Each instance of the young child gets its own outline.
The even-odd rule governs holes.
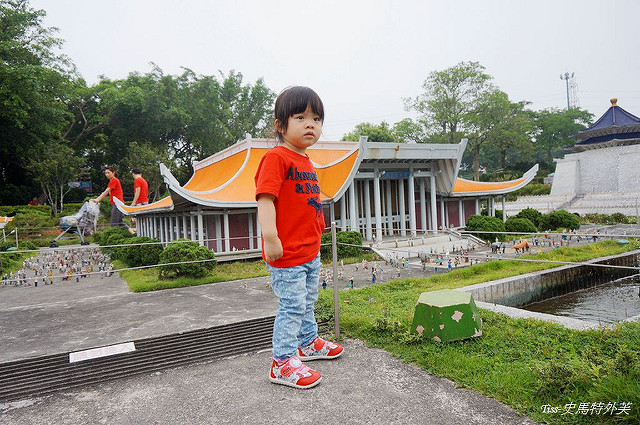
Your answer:
[[[272,340],[273,354],[269,378],[272,382],[297,388],[312,388],[321,381],[321,374],[303,365],[301,361],[337,358],[343,354],[343,346],[319,338],[314,313],[314,305],[318,297],[318,279],[321,266],[319,250],[321,234],[325,226],[317,175],[309,158],[306,154],[306,149],[315,144],[320,137],[324,116],[323,104],[317,94],[309,88],[296,86],[285,89],[278,97],[275,104],[275,131],[281,144],[267,152],[260,163],[255,177],[258,208],[258,219],[262,230],[263,254],[272,278],[271,286],[279,304],[275,320]]]

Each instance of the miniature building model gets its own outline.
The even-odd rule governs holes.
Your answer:
[[[523,209],[529,207],[545,212],[561,209],[580,214],[591,213],[602,213],[609,214],[617,212],[627,215],[637,215],[640,197],[640,119],[617,105],[617,98],[612,98],[610,108],[592,125],[575,136],[578,141],[562,159],[556,159],[556,166],[550,195],[520,198],[515,202],[507,204],[508,214],[514,214]]]
[[[480,213],[480,200],[486,199],[493,212],[496,198],[501,198],[504,205],[504,195],[525,185],[534,177],[538,167],[534,166],[520,179],[501,183],[478,182],[457,178],[460,163],[466,144],[466,139],[457,144],[410,144],[370,143],[362,136],[360,141],[318,142],[306,151],[317,171],[326,223],[335,221],[339,229],[359,231],[365,240],[371,241],[394,235],[410,237],[444,228],[464,226],[469,216]],[[161,164],[161,173],[171,195],[149,205],[130,207],[116,200],[117,207],[125,214],[138,216],[138,234],[155,238],[167,242],[181,238],[191,239],[209,247],[217,253],[226,253],[238,250],[259,250],[261,245],[254,180],[257,168],[266,151],[276,145],[276,140],[254,139],[248,136],[245,140],[194,164],[194,175],[182,187],[166,167]]]

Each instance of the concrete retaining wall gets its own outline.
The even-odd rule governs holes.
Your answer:
[[[464,287],[459,289],[471,293],[476,301],[498,304],[513,307],[519,307],[545,299],[613,280],[619,278],[637,273],[637,271],[626,269],[614,269],[601,267],[565,265],[555,269],[526,274]],[[605,257],[589,261],[588,263],[606,264],[624,266],[637,266],[640,259],[640,249],[615,256]]]

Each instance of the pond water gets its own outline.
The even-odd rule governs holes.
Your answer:
[[[628,318],[640,315],[640,275],[633,275],[566,294],[524,306],[520,308],[530,311],[545,313],[574,318],[599,323],[612,323],[624,320]]]

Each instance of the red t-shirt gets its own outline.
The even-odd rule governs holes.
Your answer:
[[[110,201],[110,202],[113,206],[114,202],[113,199],[114,197],[122,201],[123,201],[123,192],[121,184],[118,178],[117,177],[113,177],[109,182],[107,187],[112,189],[109,193]]]
[[[274,204],[276,213],[276,224],[278,235],[283,247],[283,256],[269,265],[280,268],[299,266],[314,259],[320,250],[321,235],[325,226],[317,174],[308,156],[299,154],[282,146],[278,146],[268,151],[262,159],[255,176],[256,190],[256,200],[260,194],[271,194],[275,196]],[[264,257],[264,241],[263,243],[263,259]]]
[[[134,180],[134,197],[136,188],[140,187],[140,193],[136,202],[138,204],[142,203],[143,202],[148,202],[148,185],[147,181],[143,178],[139,177]]]

